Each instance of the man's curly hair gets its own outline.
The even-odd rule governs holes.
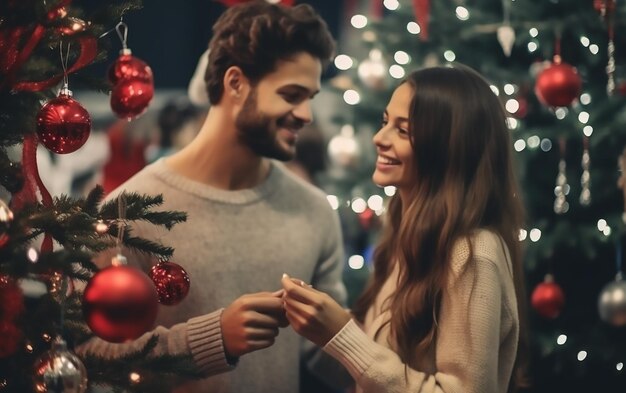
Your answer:
[[[253,86],[266,75],[274,71],[278,61],[288,59],[299,52],[306,52],[326,63],[330,60],[334,52],[334,41],[324,20],[308,4],[301,4],[290,8],[260,0],[237,5],[226,10],[213,26],[213,36],[209,44],[209,60],[205,75],[205,80],[210,103],[214,105],[220,102],[223,92],[223,78],[227,69],[232,66],[240,67]]]

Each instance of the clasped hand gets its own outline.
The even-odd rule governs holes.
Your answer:
[[[351,314],[327,294],[317,290],[297,279],[293,279],[285,274],[281,281],[284,292],[283,297],[286,317],[294,331],[321,347],[325,345],[340,331],[351,318]]]

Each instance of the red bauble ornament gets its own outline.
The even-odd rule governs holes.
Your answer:
[[[130,120],[144,113],[154,95],[154,87],[153,83],[147,83],[137,79],[126,79],[118,82],[113,89],[110,98],[110,102],[112,110],[118,117]]]
[[[538,75],[535,86],[535,92],[538,98],[544,105],[552,107],[558,107],[569,106],[580,94],[582,85],[582,81],[575,68],[565,63],[554,63],[541,71]]]
[[[0,358],[8,357],[14,354],[18,349],[20,345],[19,345],[22,339],[22,333],[18,327],[12,322],[2,320],[0,323]]]
[[[626,81],[619,84],[618,89],[617,89],[622,96],[626,96]]]
[[[614,0],[595,0],[593,1],[594,9],[598,12],[602,14],[603,8],[606,13],[611,13],[615,11],[616,1]]]
[[[137,338],[148,331],[152,327],[157,315],[158,305],[158,298],[154,285],[146,275],[139,270],[129,266],[110,266],[100,271],[93,276],[85,289],[83,297],[83,311],[87,324],[96,335],[109,342],[120,343]]]
[[[188,294],[190,286],[190,280],[186,271],[179,265],[175,263],[163,261],[152,267],[150,273],[150,277],[154,282],[158,295],[160,303],[166,305],[174,305],[180,303]]]
[[[554,283],[552,275],[547,275],[544,281],[537,286],[532,293],[531,302],[533,308],[543,317],[553,319],[559,315],[563,308],[565,301],[564,293],[558,284]]]
[[[89,136],[91,128],[91,121],[90,116],[86,109],[77,101],[71,98],[71,91],[63,88],[58,97],[47,102],[40,110],[37,117],[37,131],[40,141],[50,150],[58,154],[64,154],[73,152],[82,147],[87,140]]]
[[[129,79],[138,80],[145,83],[153,84],[153,74],[151,69],[147,63],[136,57],[132,56],[130,49],[123,49],[118,58],[110,67],[108,71],[108,78],[112,85],[116,85],[120,81]]]

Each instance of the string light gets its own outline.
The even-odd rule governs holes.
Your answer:
[[[333,210],[337,210],[339,207],[339,199],[334,195],[327,195],[326,198],[330,205]]]
[[[530,137],[527,139],[527,144],[530,149],[536,149],[540,144],[540,140],[539,136],[535,135]]]
[[[518,239],[520,240],[518,241],[523,241],[527,238],[528,232],[524,229],[520,229],[519,235]]]
[[[399,64],[400,64],[404,65],[409,63],[411,59],[409,54],[407,52],[403,51],[396,51],[394,55],[394,60]]]
[[[514,94],[516,89],[514,85],[508,83],[504,85],[503,89],[505,94],[510,95]]]
[[[524,150],[526,146],[526,142],[522,139],[519,139],[515,141],[514,145],[514,149],[518,152],[520,152]]]
[[[396,187],[392,186],[388,186],[384,187],[384,192],[386,195],[391,197],[391,196],[395,195],[396,191]]]
[[[497,96],[499,96],[499,89],[494,85],[490,85],[490,87],[493,93]]]
[[[590,39],[585,36],[581,36],[580,40],[581,44],[585,47],[588,47],[590,44]]]
[[[527,44],[528,51],[531,53],[534,52],[538,49],[538,43],[534,41],[532,41]]]
[[[347,70],[351,68],[354,64],[354,62],[352,58],[351,57],[344,54],[339,54],[341,55],[336,56],[334,60],[335,67],[341,70]]]
[[[397,64],[393,64],[389,69],[389,73],[392,77],[396,79],[400,79],[404,77],[406,73],[404,68]]]
[[[363,268],[365,261],[363,256],[359,255],[353,255],[349,257],[348,262],[348,266],[353,269],[356,270]]]
[[[354,28],[360,29],[365,27],[368,23],[367,17],[358,13],[351,18],[351,23]]]
[[[538,33],[538,29],[533,27],[534,28],[529,29],[529,33],[532,38],[537,37],[539,32]]]
[[[581,95],[579,100],[581,104],[586,105],[587,105],[591,102],[591,98],[590,94],[586,93],[581,94]]]
[[[343,98],[346,103],[350,105],[355,105],[359,103],[360,101],[360,96],[359,94],[356,90],[350,89],[344,92]]]
[[[367,206],[367,205],[366,201],[362,198],[360,197],[356,197],[358,198],[354,198],[351,202],[351,207],[353,211],[358,214],[362,213],[366,210]]]
[[[458,6],[455,11],[456,15],[456,17],[460,20],[465,21],[469,19],[469,13],[468,9],[462,6]]]
[[[589,113],[585,111],[583,111],[579,113],[578,118],[579,122],[583,124],[585,124],[588,122],[589,118]]]
[[[592,135],[593,131],[593,127],[589,125],[588,125],[584,127],[583,130],[584,135],[588,137]]]
[[[541,230],[540,230],[536,228],[532,228],[529,234],[530,239],[532,242],[536,242],[540,240],[541,236]]]
[[[420,33],[421,32],[421,28],[420,27],[416,22],[412,21],[407,24],[407,31],[412,34],[416,35]]]
[[[567,109],[563,107],[560,107],[555,110],[555,115],[557,119],[561,120],[565,118],[568,113],[568,111]]]
[[[595,55],[598,54],[599,50],[599,46],[595,44],[591,44],[589,47],[590,52]]]
[[[399,8],[400,5],[398,0],[384,0],[383,3],[384,6],[389,10],[393,11]]]
[[[567,340],[567,336],[564,334],[562,334],[558,336],[557,340],[557,344],[559,345],[563,345],[565,344]]]
[[[579,351],[577,355],[577,359],[582,362],[583,361],[585,360],[588,354],[586,351],[582,350],[580,351]]]

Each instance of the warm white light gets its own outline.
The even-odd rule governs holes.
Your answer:
[[[409,33],[416,35],[420,33],[421,29],[419,25],[415,22],[412,21],[407,24],[407,29]]]
[[[336,56],[334,60],[335,67],[341,70],[347,70],[351,68],[354,64],[354,62],[352,58],[351,57],[344,54],[339,54],[341,55]]]
[[[538,33],[538,29],[533,27],[534,28],[529,29],[529,33],[531,37],[537,37]]]
[[[496,96],[499,96],[499,89],[494,85],[490,85],[490,87],[493,92]]]
[[[515,86],[512,84],[508,84],[508,83],[504,85],[503,89],[505,93],[505,94],[510,95],[514,94],[515,90]]]
[[[514,144],[514,149],[518,152],[520,152],[524,150],[526,146],[526,142],[522,139],[518,139]]]
[[[447,61],[452,62],[456,59],[456,57],[455,53],[451,50],[446,50],[444,53],[444,57]]]
[[[594,44],[591,44],[589,47],[590,52],[595,55],[599,52],[599,48],[598,45]]]
[[[520,229],[519,236],[519,241],[523,241],[527,238],[528,232],[524,229]]]
[[[507,124],[509,129],[513,130],[517,128],[519,123],[518,120],[512,117],[508,117],[507,120]]]
[[[27,257],[30,262],[35,263],[38,261],[39,255],[39,254],[35,248],[30,247],[27,251]]]
[[[583,111],[579,113],[578,118],[579,122],[583,124],[585,124],[588,122],[589,118],[589,113],[585,111]]]
[[[583,130],[584,135],[588,137],[592,135],[593,131],[593,127],[589,125],[588,125],[584,127]]]
[[[578,351],[577,358],[580,362],[581,361],[585,360],[587,356],[587,352],[583,350],[579,352]]]
[[[394,186],[385,186],[384,189],[385,195],[390,196],[390,197],[394,195],[395,195],[396,191],[396,187]]]
[[[362,198],[359,197],[354,199],[351,202],[351,207],[353,211],[357,214],[362,213],[366,210],[367,206],[367,205],[366,201]]]
[[[591,101],[591,97],[589,93],[582,93],[579,99],[580,103],[584,105],[588,105]]]
[[[358,29],[365,27],[367,25],[368,21],[366,16],[360,14],[356,14],[351,18],[351,22],[352,26]]]
[[[581,36],[580,40],[581,44],[585,47],[588,47],[590,44],[590,39],[585,36]]]
[[[606,237],[610,236],[611,232],[612,231],[610,226],[607,226],[602,232]]]
[[[597,223],[597,227],[599,231],[603,231],[606,228],[607,224],[606,220],[604,219],[599,219]]]
[[[518,111],[520,106],[518,101],[515,99],[510,99],[506,101],[505,106],[506,110],[511,113],[515,113]]]
[[[622,371],[624,364],[621,362],[620,362],[616,364],[616,370],[618,371]]]
[[[567,340],[567,336],[564,334],[562,334],[558,336],[557,340],[557,344],[559,345],[563,345],[565,344]]]
[[[533,52],[535,52],[538,48],[538,44],[536,42],[532,41],[527,44],[528,51],[532,53]]]
[[[365,261],[363,256],[359,255],[353,255],[349,257],[348,262],[349,267],[355,270],[357,270],[361,269],[364,265]]]
[[[379,195],[373,195],[368,198],[367,205],[369,208],[375,211],[379,210],[383,208],[383,198]]]
[[[345,90],[343,97],[345,102],[350,105],[355,105],[359,103],[360,101],[360,96],[359,94],[356,90],[350,89],[346,91]]]
[[[533,242],[537,242],[541,237],[541,232],[539,229],[535,228],[534,228],[530,230],[529,236],[531,241]]]
[[[565,118],[568,112],[568,110],[567,109],[563,107],[560,107],[555,110],[555,115],[557,119],[561,120]]]
[[[399,4],[400,5],[398,0],[384,0],[383,3],[384,6],[388,9],[392,11],[393,11],[399,8]]]
[[[540,147],[542,151],[546,152],[550,151],[552,147],[552,143],[550,139],[545,138],[541,140]]]
[[[389,73],[392,77],[396,79],[400,79],[404,77],[406,73],[403,67],[397,64],[393,64],[389,69]]]
[[[399,64],[403,64],[401,65],[407,64],[409,63],[411,59],[409,54],[407,52],[403,51],[396,51],[394,55],[394,60]]]
[[[527,140],[527,144],[529,148],[534,149],[540,146],[540,138],[537,136],[535,135],[530,137]]]
[[[334,195],[327,195],[327,200],[333,210],[337,210],[339,207],[339,199]]]
[[[464,21],[469,19],[469,12],[466,7],[458,6],[456,9],[456,17],[460,20]]]
[[[129,380],[133,383],[137,383],[141,382],[141,378],[142,379],[140,374],[135,372],[131,372],[129,375]]]

